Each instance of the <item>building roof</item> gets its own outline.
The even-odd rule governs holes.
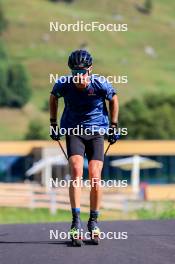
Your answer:
[[[115,144],[110,147],[109,154],[112,155],[159,155],[175,155],[175,140],[126,140],[124,141],[119,141]]]
[[[175,155],[175,140],[124,140],[126,141],[120,140],[122,141],[119,141],[115,144],[111,146],[108,152],[108,155],[135,155],[133,154],[142,155]],[[0,143],[0,155],[19,155],[24,156],[30,154],[34,148],[36,148],[59,147],[56,142],[52,141],[3,141],[1,142]],[[109,142],[105,142],[105,150],[107,147]],[[65,143],[66,142],[62,141],[63,146],[65,149]]]
[[[41,141],[35,140],[37,141],[4,141],[0,142],[0,155],[19,155],[24,156],[29,154],[32,152],[33,148],[41,148],[49,146],[53,146],[55,145],[53,141]]]

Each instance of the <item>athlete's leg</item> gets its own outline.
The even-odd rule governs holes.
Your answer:
[[[90,213],[87,227],[91,235],[91,240],[92,238],[93,243],[98,244],[100,232],[100,229],[99,229],[97,220],[98,218],[100,206],[101,196],[101,188],[100,184],[102,167],[103,167],[103,161],[97,160],[92,160],[90,161],[89,162],[89,177],[91,181],[90,203]]]
[[[80,155],[74,155],[69,158],[69,162],[71,175],[71,180],[72,180],[70,185],[69,192],[71,207],[72,208],[80,208],[80,204],[81,188],[81,179],[83,175],[83,162],[84,160],[82,156]]]
[[[72,180],[70,185],[69,192],[71,207],[72,208],[80,208],[80,204],[81,186],[81,179],[83,175],[83,168],[84,156],[85,148],[84,144],[82,140],[79,136],[71,135],[67,135],[66,138],[67,152],[69,159],[69,163],[71,176],[71,180]]]
[[[104,137],[97,134],[90,137],[89,138],[86,142],[86,152],[89,163],[88,167],[89,173],[89,178],[91,182],[90,203],[90,214],[88,222],[88,229],[91,235],[91,237],[95,244],[98,244],[98,240],[100,232],[97,221],[99,213],[101,197],[101,174],[103,166],[104,152]]]
[[[72,223],[69,232],[73,245],[80,246],[81,246],[81,242],[82,238],[81,235],[81,231],[82,227],[80,217],[80,206],[81,186],[81,178],[83,174],[83,157],[80,155],[72,155],[69,159],[70,170],[71,174],[71,182],[69,190],[69,194],[72,211]]]
[[[88,138],[90,139],[86,141],[86,153],[88,158],[89,164],[88,168],[89,172],[89,178],[91,182],[90,202],[90,209],[94,211],[98,211],[100,207],[101,191],[100,183],[101,179],[101,174],[103,166],[104,154],[104,137],[99,135],[95,135]]]
[[[90,210],[93,211],[99,211],[100,207],[101,195],[101,188],[100,186],[101,174],[103,166],[103,162],[98,160],[93,160],[89,161],[89,178],[91,182],[90,202]]]
[[[88,223],[88,229],[91,235],[91,236],[93,243],[98,244],[100,232],[97,219],[98,219],[99,212],[101,199],[101,185],[100,183],[101,179],[101,175],[103,164],[103,147],[104,143],[102,138],[99,137],[92,140],[91,144],[92,156],[89,155],[89,177],[91,181],[90,203],[90,213]]]
[[[67,150],[69,161],[71,177],[71,182],[69,190],[70,201],[72,210],[72,222],[71,227],[69,231],[73,244],[76,243],[76,245],[81,245],[81,236],[80,232],[82,228],[81,224],[80,215],[80,206],[81,184],[81,179],[83,174],[83,170],[84,152],[85,147],[80,137],[72,135],[66,136]]]

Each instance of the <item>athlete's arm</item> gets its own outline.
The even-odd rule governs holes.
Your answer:
[[[118,121],[118,117],[119,109],[118,98],[116,94],[115,94],[109,102],[109,111],[111,123],[116,123],[117,125]]]
[[[55,84],[53,87],[52,92],[51,90],[50,101],[50,119],[55,119],[57,120],[58,104],[58,99],[62,97],[64,97],[65,91],[65,89],[64,84],[61,79],[59,79]]]
[[[50,96],[50,136],[52,139],[57,141],[60,140],[60,136],[58,127],[57,123],[57,119],[58,103],[58,98],[52,94]]]
[[[55,120],[55,124],[57,119],[58,104],[58,98],[52,94],[50,96],[50,104],[49,102],[50,106],[50,120]]]
[[[116,94],[114,94],[109,102],[109,109],[111,125],[110,126],[110,134],[108,136],[108,143],[109,141],[111,145],[115,143],[116,142],[118,138],[117,133],[116,135],[117,130],[116,130],[118,126],[118,115],[119,109],[118,98]]]

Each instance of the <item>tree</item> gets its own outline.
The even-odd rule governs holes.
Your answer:
[[[47,133],[44,132],[45,128],[42,122],[38,119],[33,119],[29,124],[27,134],[26,132],[25,139],[28,140],[43,140],[47,139]]]
[[[5,60],[7,60],[8,57],[7,54],[5,47],[2,41],[0,41],[0,61]]]
[[[133,99],[124,105],[120,107],[120,113],[119,117],[120,123],[120,127],[128,127],[128,134],[127,139],[175,139],[175,120],[174,116],[175,100],[175,95],[155,94],[151,93],[144,96],[142,100],[138,99]]]
[[[133,137],[139,139],[144,139],[146,133],[150,124],[150,114],[147,108],[142,102],[137,99],[132,99],[130,102],[126,103],[127,104],[121,107],[120,108],[120,114],[119,118],[121,127],[127,127],[128,129],[128,134],[127,138],[129,139],[132,139]]]
[[[8,79],[7,86],[8,86],[11,93],[11,95],[9,99],[8,105],[12,107],[21,107],[25,105],[28,101],[31,95],[31,92],[29,84],[29,77],[25,68],[22,64],[13,64],[9,67],[8,74]]]
[[[152,0],[145,0],[144,4],[142,5],[140,5],[136,4],[136,6],[137,10],[143,14],[148,15],[151,13],[152,9]]]
[[[8,100],[8,93],[9,93],[7,85],[7,79],[8,71],[8,67],[7,63],[5,63],[1,61],[0,64],[0,106],[4,106]]]
[[[146,11],[147,9],[147,13],[150,14],[152,10],[152,0],[145,0],[144,7]]]
[[[9,64],[7,53],[3,43],[0,40],[0,106],[19,107],[21,107],[27,103],[29,99],[31,94],[31,90],[29,86],[29,78],[27,72],[25,68],[22,64]],[[3,11],[1,3],[0,4],[0,35],[5,29],[7,25],[7,22],[4,16],[4,11]]]
[[[175,139],[175,120],[173,114],[174,116],[174,109],[170,104],[166,103],[161,106],[162,107],[157,107],[151,112],[151,116],[152,122],[150,129],[147,134],[147,138],[150,139],[167,139],[165,140],[171,139]]]
[[[0,73],[1,71],[0,78],[0,106],[18,107],[19,108],[25,105],[28,101],[31,95],[31,90],[29,84],[29,79],[26,70],[23,65],[19,64],[13,64],[9,66],[7,62],[5,61],[0,63]]]

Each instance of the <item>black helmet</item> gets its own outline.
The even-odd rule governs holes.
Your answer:
[[[68,60],[68,64],[69,68],[73,70],[73,69],[86,68],[90,67],[92,64],[92,57],[89,52],[88,52],[85,50],[75,50],[77,51],[73,51],[70,55]]]

